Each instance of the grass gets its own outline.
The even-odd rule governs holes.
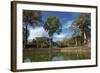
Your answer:
[[[78,49],[77,51],[75,50],[63,52],[56,52],[52,51],[54,52],[50,51],[52,52],[42,53],[37,53],[33,50],[34,51],[30,50],[32,51],[27,51],[25,52],[24,50],[23,56],[23,60],[25,60],[27,58],[31,59],[32,62],[36,62],[45,61],[52,61],[52,58],[55,56],[63,56],[64,58],[64,60],[77,60],[90,59],[91,57],[90,49],[88,48],[86,48],[84,52],[84,49],[80,51]]]

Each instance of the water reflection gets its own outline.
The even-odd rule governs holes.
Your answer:
[[[52,56],[52,61],[60,61],[64,60],[64,57],[62,56],[54,56],[53,58]]]
[[[31,62],[31,59],[27,58],[23,61],[26,62]]]

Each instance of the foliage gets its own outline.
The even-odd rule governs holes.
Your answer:
[[[38,25],[39,24],[37,23],[42,21],[42,15],[41,11],[37,11],[29,10],[23,10],[23,36],[24,34],[23,38],[27,40],[25,40],[24,39],[24,43],[27,44],[28,44],[27,39],[29,34],[28,26],[30,26],[34,27]]]
[[[49,36],[50,36],[51,40],[51,48],[52,46],[52,42],[53,34],[55,33],[59,34],[61,31],[61,27],[60,20],[55,16],[48,16],[47,20],[44,25],[44,29],[47,31]]]
[[[83,42],[86,43],[88,39],[89,41],[90,37],[90,32],[91,28],[89,28],[91,25],[91,19],[90,21],[91,17],[90,19],[90,13],[81,13],[79,17],[72,23],[72,26],[71,26],[74,31],[73,38],[76,39],[76,42],[81,41],[82,44]],[[79,38],[80,38],[80,39],[79,40]]]
[[[23,13],[23,22],[27,22],[31,24],[34,23],[36,23],[36,21],[41,21],[42,17],[42,15],[41,11],[36,11],[28,10],[24,10]]]
[[[48,16],[47,22],[45,22],[44,27],[44,28],[49,34],[49,36],[53,36],[54,33],[58,33],[58,35],[61,31],[61,25],[59,19],[55,16]]]

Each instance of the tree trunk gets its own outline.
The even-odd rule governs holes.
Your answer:
[[[80,46],[82,46],[82,41],[83,43],[82,39],[83,35],[82,33],[84,32],[80,31],[79,38],[80,42]]]
[[[50,48],[52,49],[53,46],[52,41],[53,36],[51,36],[50,43]]]
[[[27,23],[26,25],[26,33],[25,40],[25,44],[27,44],[27,35],[28,31],[27,33],[28,25]]]
[[[36,40],[36,43],[38,49],[38,40]]]
[[[86,34],[84,31],[84,45],[86,42],[86,38],[87,40]]]
[[[76,37],[75,40],[76,46],[78,46],[78,42]]]

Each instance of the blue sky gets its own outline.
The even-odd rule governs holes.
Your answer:
[[[72,36],[73,32],[73,31],[69,29],[71,28],[69,28],[74,20],[81,14],[78,12],[62,12],[48,11],[42,11],[42,19],[44,22],[47,21],[48,16],[53,15],[53,16],[57,16],[59,19],[62,26],[62,30],[60,34],[59,35],[55,33],[53,36],[53,41],[56,41],[54,42],[62,40],[64,38],[70,38]],[[41,27],[37,27],[33,29],[33,28],[30,27],[29,30],[30,33],[29,34],[28,41],[32,41],[32,39],[35,39],[37,37],[41,37],[46,36],[44,37],[49,37],[48,34],[49,33],[45,31],[43,27],[43,25],[45,24],[41,23]]]

